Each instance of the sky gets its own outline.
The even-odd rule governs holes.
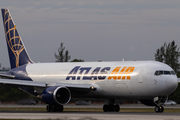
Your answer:
[[[125,61],[154,60],[154,55],[157,49],[161,47],[165,42],[168,43],[174,40],[180,48],[180,0],[0,0],[0,8],[8,8],[16,25],[16,26],[31,59],[35,62],[55,62],[56,60],[53,54],[57,53],[61,42],[63,42],[66,49],[71,56],[71,60],[76,59],[81,59],[85,61],[96,61],[100,60],[105,61],[122,61],[123,58]],[[0,62],[2,67],[10,67],[2,19],[2,15],[0,15]]]

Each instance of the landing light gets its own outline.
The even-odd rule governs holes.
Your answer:
[[[90,90],[94,91],[98,90],[96,88],[92,86],[91,88],[90,86]]]

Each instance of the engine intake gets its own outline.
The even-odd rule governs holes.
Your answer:
[[[69,89],[65,87],[59,86],[52,86],[54,87],[50,87],[44,90],[42,94],[42,99],[46,104],[50,104],[55,105],[55,104],[64,105],[68,103],[70,101],[71,97],[71,93]]]

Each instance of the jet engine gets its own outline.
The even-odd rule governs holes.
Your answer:
[[[64,105],[68,103],[70,101],[71,97],[71,93],[69,89],[65,87],[61,86],[53,86],[51,87],[50,87],[44,90],[42,94],[42,100],[47,104],[55,105],[59,104],[60,105]]]

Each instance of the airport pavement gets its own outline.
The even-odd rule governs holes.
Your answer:
[[[165,113],[146,112],[102,112],[84,112],[86,111],[80,112],[82,111],[77,112],[71,111],[67,111],[60,113],[48,113],[44,111],[38,112],[39,111],[34,112],[30,111],[1,111],[0,114],[0,119],[45,119],[68,120],[153,120],[151,119],[158,120],[180,120],[180,113],[171,113],[163,112]],[[46,106],[45,104],[37,105],[25,105],[1,104],[0,107],[15,108],[22,108],[20,107],[29,108],[45,108]],[[97,105],[75,105],[69,104],[64,107],[66,108],[102,108],[103,104]],[[140,104],[125,104],[120,106],[122,107],[120,108],[153,108],[155,107],[151,107]],[[177,105],[173,106],[165,106],[165,108],[176,108],[180,109],[180,105]]]
[[[46,119],[51,120],[49,119],[62,120],[179,120],[180,116],[180,114],[178,113],[119,113],[111,112],[113,113],[95,112],[72,112],[54,113],[45,113],[47,112],[41,113],[22,113],[2,112],[4,113],[0,113],[0,118],[3,119]]]

